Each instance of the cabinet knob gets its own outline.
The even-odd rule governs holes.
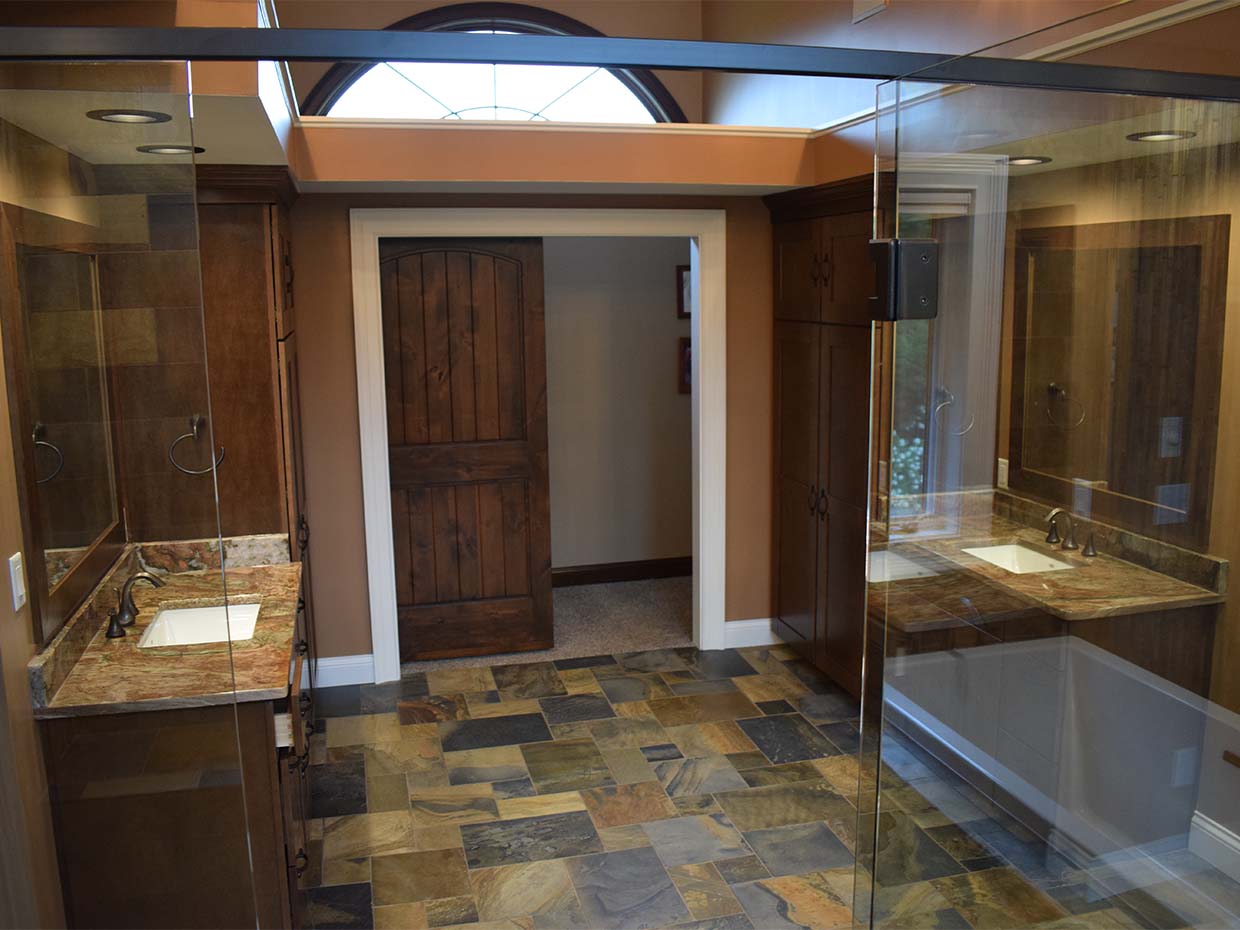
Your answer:
[[[817,488],[811,487],[809,492],[808,505],[808,509],[811,516],[815,513],[817,506]]]
[[[820,275],[820,265],[821,259],[816,253],[811,262],[810,269],[811,279],[814,284],[817,285]]]
[[[817,511],[820,519],[824,519],[828,509],[827,496],[824,489],[819,492],[817,504]]]
[[[824,288],[828,285],[831,277],[832,267],[831,262],[828,256],[823,255],[821,259],[821,275],[822,284]]]
[[[309,858],[304,849],[299,849],[294,860],[294,872],[299,879],[304,873],[309,865]]]

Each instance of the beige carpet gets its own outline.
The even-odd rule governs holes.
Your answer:
[[[678,578],[557,588],[553,590],[555,648],[547,650],[445,660],[424,661],[402,664],[402,673],[454,666],[484,666],[504,663],[506,658],[515,663],[541,661],[692,645],[692,578]]]

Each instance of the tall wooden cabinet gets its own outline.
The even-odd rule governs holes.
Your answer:
[[[875,269],[870,257],[872,181],[864,179],[775,195],[765,200],[772,214],[774,244],[776,480],[773,511],[775,522],[775,632],[841,685],[859,694],[864,643],[866,528],[867,518],[871,365],[871,299],[876,293]]]

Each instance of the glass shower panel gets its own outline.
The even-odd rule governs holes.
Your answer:
[[[937,307],[879,328],[869,638],[866,670],[868,779],[874,803],[872,857],[858,873],[857,914],[879,926],[1133,926],[1240,926],[1240,878],[1234,844],[1240,824],[1240,694],[1235,690],[1237,612],[1227,603],[1227,559],[1238,557],[1234,481],[1236,363],[1231,357],[1240,310],[1233,212],[1240,207],[1240,104],[1152,97],[937,84],[904,79],[879,89],[877,228],[880,234],[936,243]]]
[[[214,471],[223,461],[214,441],[199,266],[193,137],[186,64],[7,64],[0,70],[0,290],[8,396],[16,440],[26,548],[41,686],[35,713],[41,717],[66,906],[71,926],[247,926],[275,924],[256,895],[240,745],[255,738],[255,723],[236,693],[249,688],[254,662],[233,659],[251,646],[238,632],[238,607],[257,602],[257,596],[227,596]],[[207,609],[193,630],[171,628],[178,608]],[[136,614],[126,628],[122,587],[137,576],[131,595]]]

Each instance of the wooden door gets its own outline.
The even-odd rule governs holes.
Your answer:
[[[402,240],[384,240],[380,253],[393,526],[401,657],[403,661],[549,648],[553,645],[542,262],[541,240]]]
[[[796,220],[776,223],[773,227],[774,261],[775,318],[780,320],[815,321],[819,320],[820,284],[821,269],[818,220]]]
[[[776,568],[777,598],[776,613],[783,635],[797,637],[807,645],[813,641],[816,581],[816,514],[820,489],[818,481],[818,451],[819,345],[822,328],[815,323],[776,323],[776,358],[775,363],[777,419],[777,531]]]
[[[821,562],[815,637],[815,660],[838,682],[859,695],[865,631],[865,573],[870,412],[871,334],[870,326],[824,326],[821,351],[819,448],[820,480],[826,494],[819,509],[818,551]]]
[[[822,289],[821,318],[823,322],[866,326],[870,322],[872,311],[870,300],[877,292],[876,268],[870,253],[870,243],[874,220],[872,210],[827,217],[819,220],[820,249],[823,256],[821,277]]]

